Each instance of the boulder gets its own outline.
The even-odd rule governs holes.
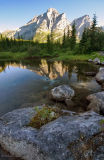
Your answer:
[[[92,61],[96,64],[99,65],[101,63],[99,58],[96,58]]]
[[[67,85],[61,85],[52,89],[50,94],[52,99],[58,101],[65,101],[67,99],[71,100],[72,98],[75,94],[74,90],[70,87]]]
[[[38,130],[34,128],[29,127],[28,124],[36,112],[34,108],[25,108],[23,109],[15,110],[15,111],[8,113],[0,118],[0,145],[6,150],[16,157],[19,157],[25,160],[73,160],[86,159],[100,160],[99,157],[103,159],[104,159],[104,131],[103,133],[104,127],[104,117],[94,112],[93,111],[84,113],[84,114],[68,116],[63,116],[43,126]]]
[[[91,102],[90,103],[88,107],[87,108],[88,110],[92,110],[98,113],[104,114],[104,91],[100,92],[97,93],[93,94],[92,94],[87,97],[87,100]]]
[[[96,76],[96,81],[100,83],[100,84],[104,83],[104,68],[100,68],[99,71]]]
[[[88,62],[93,62],[93,60],[91,59],[89,59]]]

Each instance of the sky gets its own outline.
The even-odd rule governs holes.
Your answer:
[[[88,15],[92,18],[94,13],[96,13],[97,17],[98,24],[100,25],[104,25],[104,0],[0,0],[0,32],[7,30],[13,30],[24,25],[36,15],[42,14],[42,13],[46,12],[48,8],[55,8],[61,13],[65,12],[70,22],[74,19],[80,17],[84,15]]]

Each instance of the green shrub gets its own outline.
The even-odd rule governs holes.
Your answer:
[[[37,57],[40,53],[41,49],[38,45],[36,46],[32,46],[28,48],[28,54],[31,56],[36,56],[37,54]]]
[[[19,50],[17,46],[11,48],[11,52],[18,52]]]
[[[21,52],[23,52],[27,51],[28,47],[25,45],[24,45],[20,47],[19,50]]]

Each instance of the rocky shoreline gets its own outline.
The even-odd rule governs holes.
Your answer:
[[[25,108],[21,109],[15,110],[6,114],[0,118],[0,145],[12,155],[21,158],[25,160],[103,160],[104,158],[104,91],[92,94],[85,98],[88,100],[89,104],[85,113],[74,113],[70,111],[63,111],[66,115],[64,114],[52,121],[44,125],[39,129],[31,127],[28,125],[33,117],[37,114],[36,107]],[[50,91],[50,98],[56,101],[63,102],[67,105],[71,105],[69,104],[72,103],[72,99],[75,95],[75,91],[69,86],[65,85],[60,86],[56,87]],[[103,87],[104,81],[104,68],[100,68],[98,73],[95,76],[95,73],[92,73],[92,76],[94,76],[98,83],[100,83]],[[93,61],[96,64],[98,64],[97,59]],[[86,76],[91,76],[89,72]],[[40,106],[41,109],[44,106]],[[92,62],[90,59],[89,62]],[[84,106],[84,101],[83,104]]]
[[[104,117],[92,111],[77,115],[71,115],[63,116],[45,125],[38,130],[35,128],[29,127],[27,126],[29,122],[36,112],[34,108],[26,108],[22,109],[16,110],[15,111],[8,113],[2,117],[1,116],[0,125],[0,144],[13,155],[21,158],[27,160],[70,160],[68,159],[76,160],[80,158],[81,159],[88,159],[92,158],[92,159],[96,160],[102,157],[104,158],[104,154],[102,152],[101,148],[104,149],[104,133],[103,131],[104,127],[102,122],[104,121]]]

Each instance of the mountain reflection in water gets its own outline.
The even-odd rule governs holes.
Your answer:
[[[68,84],[75,89],[76,95],[73,100],[76,104],[77,105],[73,108],[68,108],[66,109],[77,111],[79,112],[84,110],[82,100],[86,101],[85,100],[85,98],[88,94],[96,92],[101,90],[100,86],[97,83],[94,78],[95,77],[87,77],[82,73],[92,71],[97,73],[98,67],[84,62],[66,62],[56,61],[52,62],[48,61],[45,59],[40,59],[42,60],[38,60],[19,62],[12,62],[0,61],[0,113],[1,115],[10,111],[18,108],[38,105],[45,104],[53,104],[53,102],[49,100],[48,95],[50,89],[56,86],[63,84]],[[66,108],[65,104],[60,104],[56,103],[61,107]]]

